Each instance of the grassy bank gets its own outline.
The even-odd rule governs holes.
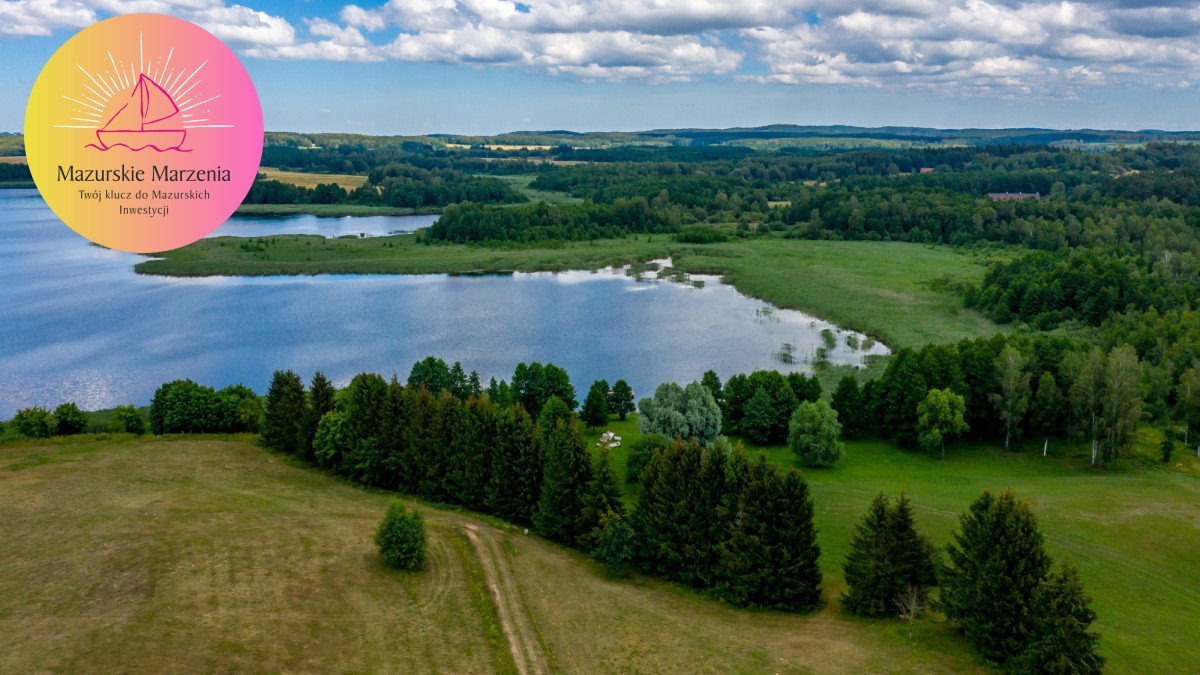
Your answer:
[[[834,604],[812,617],[735,610],[676,587],[650,579],[612,580],[584,557],[495,522],[461,513],[420,507],[429,526],[428,568],[415,576],[388,572],[380,564],[371,539],[390,497],[353,487],[292,464],[244,439],[215,437],[143,439],[121,436],[0,445],[0,521],[5,523],[5,555],[0,558],[0,670],[7,672],[56,671],[288,671],[513,672],[513,651],[545,672],[694,672],[698,665],[715,672],[957,672],[977,669],[974,658],[945,624],[921,623],[911,643],[897,623],[860,622],[841,615]]]
[[[877,338],[894,347],[903,346],[918,347],[930,342],[945,342],[967,337],[991,336],[1002,329],[978,313],[963,308],[960,296],[948,290],[932,288],[931,283],[943,274],[962,280],[979,280],[986,269],[986,259],[957,252],[949,248],[894,242],[843,242],[772,239],[756,239],[740,243],[706,247],[675,261],[675,266],[690,272],[717,272],[740,291],[781,307],[798,309]]]
[[[1041,458],[1039,441],[1006,455],[999,447],[983,444],[960,444],[949,449],[944,463],[931,454],[901,450],[876,439],[848,441],[843,461],[835,469],[803,470],[813,490],[827,598],[835,598],[844,587],[841,568],[854,528],[873,496],[882,490],[893,497],[903,491],[915,502],[920,526],[939,547],[948,543],[960,515],[984,489],[1015,489],[1018,496],[1031,502],[1047,541],[1047,550],[1058,560],[1067,559],[1079,568],[1084,587],[1093,596],[1103,653],[1109,660],[1109,672],[1195,672],[1200,670],[1200,647],[1190,637],[1200,628],[1200,518],[1195,507],[1200,501],[1200,461],[1183,453],[1170,468],[1154,461],[1159,436],[1146,427],[1133,457],[1105,471],[1088,470],[1088,448],[1078,444],[1051,443],[1051,457]],[[634,418],[588,432],[587,441],[592,448],[602,430],[612,429],[626,441],[612,455],[614,465],[623,481],[628,443],[639,436]],[[764,451],[773,462],[795,466],[794,455],[784,446],[747,446],[751,452]],[[939,649],[947,648],[945,640],[926,643]],[[633,488],[626,484],[627,499],[632,504]]]
[[[205,239],[180,249],[159,254],[160,258],[139,263],[134,267],[138,273],[177,276],[376,273],[385,274],[459,273],[464,274],[591,269],[666,256],[684,248],[671,242],[669,237],[575,243],[542,248],[500,249],[458,245],[425,245],[418,242],[416,235],[404,234],[383,237],[327,239],[318,235],[283,235],[270,237],[267,244],[260,245],[244,238],[220,237]]]
[[[780,239],[757,239],[704,246],[678,244],[667,235],[563,244],[550,248],[494,248],[459,245],[428,246],[417,243],[415,235],[327,240],[319,236],[285,235],[270,238],[271,245],[244,245],[247,240],[225,237],[207,239],[136,265],[138,273],[182,276],[354,273],[412,274],[417,273],[477,273],[585,269],[671,256],[676,267],[689,271],[721,274],[740,291],[781,307],[798,309],[874,336],[893,346],[919,346],[929,342],[992,334],[1001,329],[977,313],[962,308],[958,295],[930,284],[944,273],[962,279],[980,279],[987,261],[943,247],[877,242],[833,242]]]

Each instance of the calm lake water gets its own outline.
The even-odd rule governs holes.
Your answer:
[[[627,379],[640,397],[662,382],[697,380],[706,369],[715,369],[722,377],[759,368],[806,370],[826,327],[836,332],[837,345],[827,357],[835,363],[861,363],[866,354],[887,353],[881,344],[862,351],[846,344],[853,334],[798,312],[777,309],[741,295],[712,277],[693,277],[704,286],[660,280],[634,280],[619,270],[478,277],[357,275],[286,277],[174,279],[133,274],[131,267],[142,257],[92,246],[61,223],[33,190],[0,190],[0,412],[0,420],[31,404],[52,406],[69,399],[88,410],[148,402],[159,383],[184,377],[217,387],[241,382],[264,393],[274,369],[294,369],[306,379],[321,369],[340,387],[361,370],[406,376],[413,362],[431,353],[488,377],[508,378],[518,361],[550,361],[567,368],[581,399],[594,378]],[[381,234],[427,226],[433,217],[369,218],[234,218],[217,233],[259,236],[272,233]],[[783,365],[778,355],[790,350],[796,362]]]

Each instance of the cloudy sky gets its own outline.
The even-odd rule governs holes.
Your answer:
[[[116,13],[157,12],[188,18],[228,42],[241,56],[259,89],[269,129],[382,133],[490,133],[520,129],[626,130],[683,126],[722,127],[772,123],[1008,127],[1200,129],[1200,3],[1196,0],[639,0],[402,0],[345,2],[247,0],[0,0],[0,130],[20,130],[32,81],[55,48],[81,28]]]

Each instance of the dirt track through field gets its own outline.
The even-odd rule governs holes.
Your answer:
[[[515,665],[520,675],[541,675],[550,672],[549,664],[532,620],[522,600],[510,567],[500,541],[500,533],[492,527],[467,523],[463,527],[477,555],[495,603],[503,631],[508,641]]]

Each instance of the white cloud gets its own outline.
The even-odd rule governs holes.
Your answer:
[[[97,20],[94,10],[83,3],[75,2],[57,2],[53,0],[43,0],[13,1],[5,0],[0,2],[0,35],[19,36],[45,36],[60,28],[78,28],[91,24]]]
[[[1047,96],[1072,96],[1085,87],[1136,85],[1174,87],[1193,79],[1200,62],[1200,9],[1193,0],[363,0],[342,7],[336,18],[289,19],[253,9],[254,0],[232,5],[225,0],[0,0],[0,35],[48,35],[59,29],[77,28],[114,13],[149,11],[175,14],[199,23],[246,55],[257,58],[356,61],[394,60],[521,68],[584,79],[674,81],[727,76],[762,82],[927,89],[949,94],[1005,96],[1030,92]],[[755,61],[751,76],[742,67]]]

